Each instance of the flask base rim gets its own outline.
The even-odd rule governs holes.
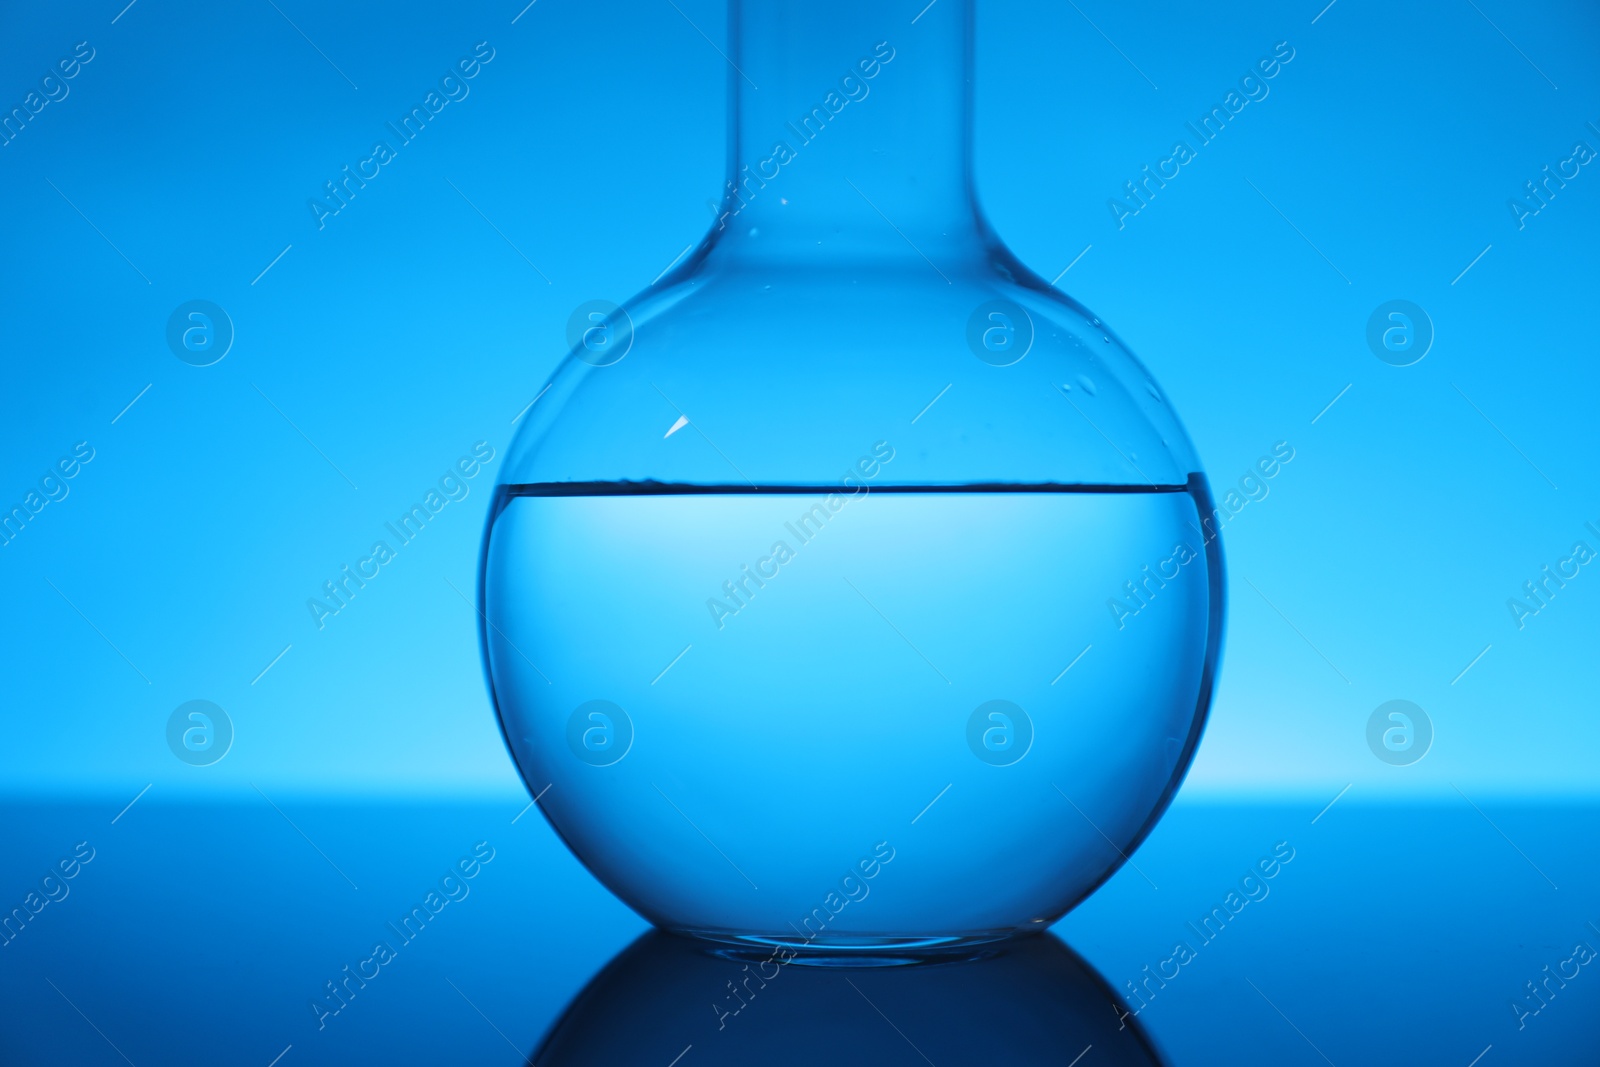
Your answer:
[[[806,966],[859,968],[890,967],[975,960],[999,954],[1009,942],[1035,935],[1037,931],[998,930],[956,935],[907,936],[821,935],[810,939],[795,935],[744,934],[725,930],[701,930],[669,927],[667,931],[700,942],[707,953],[731,959],[753,962],[769,960]]]

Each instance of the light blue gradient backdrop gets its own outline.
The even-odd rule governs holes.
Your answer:
[[[429,6],[180,3],[115,1],[0,13],[0,107],[17,107],[56,61],[87,39],[96,56],[0,155],[6,238],[0,262],[0,499],[9,509],[73,443],[88,440],[96,456],[0,555],[0,597],[6,605],[0,789],[131,796],[147,783],[172,796],[218,791],[519,793],[482,684],[470,595],[495,462],[321,632],[304,605],[480,439],[504,454],[517,416],[560,357],[566,316],[584,299],[625,299],[704,233],[723,172],[726,65],[695,27],[723,46],[726,20],[718,0],[592,4],[539,0],[512,25],[521,3]],[[1359,0],[1285,5],[1039,5],[983,0],[977,22],[976,175],[992,223],[1026,263],[1059,284],[1110,322],[1153,371],[1183,416],[1218,494],[1281,439],[1297,457],[1226,529],[1231,607],[1219,692],[1187,792],[1299,792],[1529,794],[1593,791],[1600,741],[1600,569],[1587,567],[1519,633],[1505,602],[1600,520],[1595,420],[1600,167],[1588,165],[1520,232],[1506,202],[1580,140],[1600,150],[1600,14],[1580,3],[1428,2],[1400,10]],[[306,204],[482,40],[496,51],[469,88],[320,232]],[[1281,40],[1296,50],[1269,88],[1119,232],[1105,201],[1156,160]],[[185,366],[164,345],[167,315],[194,297],[226,307],[238,332],[230,355],[209,369]],[[1366,716],[1392,698],[1415,700],[1434,719],[1434,750],[1409,769],[1383,765],[1365,747]],[[1393,297],[1425,307],[1438,333],[1429,356],[1409,369],[1382,364],[1364,344],[1367,315]],[[166,750],[167,714],[196,697],[225,707],[238,736],[223,762],[195,770]]]

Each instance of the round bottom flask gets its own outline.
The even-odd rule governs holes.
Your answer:
[[[731,174],[718,224],[682,266],[620,308],[598,305],[520,430],[504,466],[482,557],[483,648],[498,714],[519,771],[551,824],[595,876],[644,917],[670,930],[738,944],[831,955],[935,952],[1037,930],[1064,914],[1123,864],[1166,807],[1195,751],[1209,703],[1222,633],[1222,566],[1206,484],[1187,437],[1157,384],[1103,323],[1016,261],[976,210],[969,173],[970,3],[947,0],[924,11],[824,0],[733,3]]]

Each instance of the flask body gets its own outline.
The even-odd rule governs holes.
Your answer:
[[[972,206],[964,163],[968,4],[952,0],[925,13],[921,48],[873,48],[876,88],[851,96],[861,127],[846,137],[847,110],[763,185],[733,180],[719,226],[672,273],[618,309],[603,307],[569,327],[571,352],[525,416],[504,464],[481,560],[483,654],[503,733],[523,778],[554,828],[601,882],[658,926],[723,941],[851,955],[934,952],[1034,931],[1061,916],[1122,865],[1166,807],[1191,761],[1209,706],[1222,638],[1222,562],[1212,502],[1191,445],[1160,387],[1106,325],[1014,259]],[[878,40],[850,5],[782,3],[758,17],[736,5],[733,59],[783,99],[782,70],[870,69],[830,38]],[[956,174],[924,174],[929,159],[884,139],[909,128],[955,160]],[[959,113],[952,126],[916,110],[942,98]],[[735,129],[745,132],[759,108],[736,106]]]

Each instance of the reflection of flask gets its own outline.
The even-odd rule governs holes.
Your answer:
[[[908,951],[1006,937],[1056,919],[1120,866],[1163,810],[1193,755],[1209,701],[1221,634],[1221,563],[1207,489],[1184,431],[1149,375],[1098,320],[1026,269],[997,241],[972,202],[969,169],[969,0],[893,9],[838,0],[733,3],[733,164],[718,224],[682,265],[620,309],[593,301],[567,330],[572,351],[525,418],[505,464],[482,559],[483,644],[497,709],[518,767],[561,837],[608,887],[657,924],[722,940],[788,943],[829,952]],[[579,708],[601,700],[626,737],[600,762],[570,732]],[[594,307],[608,309],[604,359],[582,344]]]
[[[529,1062],[546,1067],[603,1064],[668,1064],[689,1045],[699,1065],[860,1063],[872,1065],[922,1062],[918,1051],[940,1064],[998,1063],[1013,1067],[1068,1064],[1093,1045],[1093,1063],[1102,1067],[1157,1067],[1162,1061],[1134,1015],[1113,996],[1098,973],[1055,937],[1026,938],[990,957],[961,963],[865,969],[818,968],[779,963],[760,954],[739,959],[720,958],[683,939],[651,932],[620,954],[574,999]]]

